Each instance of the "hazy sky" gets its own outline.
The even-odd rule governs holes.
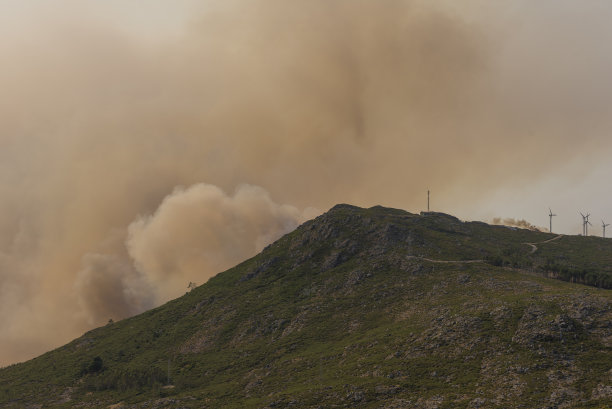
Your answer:
[[[427,188],[432,190],[432,208],[474,221],[509,216],[547,227],[549,205],[557,214],[552,228],[572,235],[582,231],[578,211],[592,212],[593,233],[600,233],[600,218],[612,220],[612,195],[608,187],[612,142],[612,54],[610,50],[612,5],[609,1],[478,1],[372,0],[213,0],[198,1],[126,0],[0,0],[0,326],[0,365],[27,359],[72,339],[91,327],[132,315],[184,293],[189,282],[203,283],[212,275],[252,255],[284,233],[339,202],[368,206],[379,204],[417,212],[425,208]]]

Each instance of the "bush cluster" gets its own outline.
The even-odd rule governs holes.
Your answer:
[[[606,272],[596,271],[594,269],[584,268],[578,268],[559,263],[549,259],[544,266],[540,267],[545,275],[565,281],[579,283],[606,289],[612,289],[612,274]]]
[[[113,390],[123,392],[131,390],[158,387],[164,384],[166,380],[166,374],[162,369],[154,367],[143,369],[124,369],[106,370],[101,373],[88,376],[85,380],[84,387],[90,391],[96,391]]]

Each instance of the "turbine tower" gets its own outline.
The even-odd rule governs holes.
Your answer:
[[[605,235],[606,227],[610,225],[611,224],[607,224],[602,220],[603,236],[603,238],[607,237]]]
[[[427,210],[429,213],[430,209],[430,192],[428,189],[427,194]]]
[[[556,214],[553,214],[551,209],[549,207],[549,217],[550,219],[549,232],[552,233],[552,217],[556,216]]]

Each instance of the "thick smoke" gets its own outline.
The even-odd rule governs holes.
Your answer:
[[[286,233],[295,229],[304,219],[302,213],[292,206],[276,204],[262,188],[246,185],[240,186],[233,196],[228,196],[215,185],[198,184],[186,189],[177,187],[172,194],[166,197],[154,214],[140,218],[128,227],[127,247],[137,269],[155,283],[165,299],[178,294],[191,281],[201,283],[218,272],[222,271],[259,252],[267,245]]]
[[[125,259],[113,254],[88,254],[83,257],[83,266],[77,275],[75,286],[83,312],[91,325],[99,324],[109,319],[119,319],[139,313],[155,306],[159,301],[156,297],[155,287],[141,274],[134,269],[129,259]],[[160,284],[153,281],[154,285]]]
[[[566,1],[547,8],[546,2],[513,2],[512,7],[469,0],[456,7],[452,1],[346,0],[210,0],[196,3],[183,20],[170,13],[177,26],[164,31],[144,17],[154,12],[158,22],[165,22],[163,9],[173,10],[187,1],[134,3],[130,1],[86,2],[71,0],[19,2],[0,2],[0,324],[0,365],[28,358],[69,340],[94,325],[136,313],[184,291],[189,281],[203,283],[209,276],[251,254],[307,217],[295,209],[325,209],[339,202],[423,209],[425,190],[433,188],[433,210],[468,208],[492,190],[520,188],[553,170],[562,177],[561,163],[572,159],[573,169],[582,169],[610,146],[612,82],[608,79],[612,66],[603,38],[608,38],[609,5],[580,5],[580,19]],[[138,25],[118,18],[127,10],[138,10]],[[593,151],[588,161],[576,154]]]
[[[523,219],[505,218],[497,217],[492,219],[492,223],[496,225],[502,225],[512,227],[516,227],[529,230],[536,231],[545,231],[545,229],[536,226]]]
[[[85,317],[90,324],[99,324],[109,319],[119,319],[136,314],[179,295],[186,290],[190,282],[204,282],[214,275],[261,251],[263,247],[296,228],[306,217],[316,214],[316,210],[309,209],[304,213],[291,206],[276,204],[263,188],[247,185],[240,185],[231,197],[214,185],[197,184],[188,188],[178,187],[162,201],[153,214],[140,216],[123,231],[116,231],[105,241],[99,253],[89,253],[82,257],[82,268],[77,274],[75,288]]]

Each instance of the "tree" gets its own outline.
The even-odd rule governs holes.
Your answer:
[[[95,373],[100,372],[103,368],[103,361],[101,357],[98,356],[94,358],[91,364],[89,365],[88,370],[89,373]]]

